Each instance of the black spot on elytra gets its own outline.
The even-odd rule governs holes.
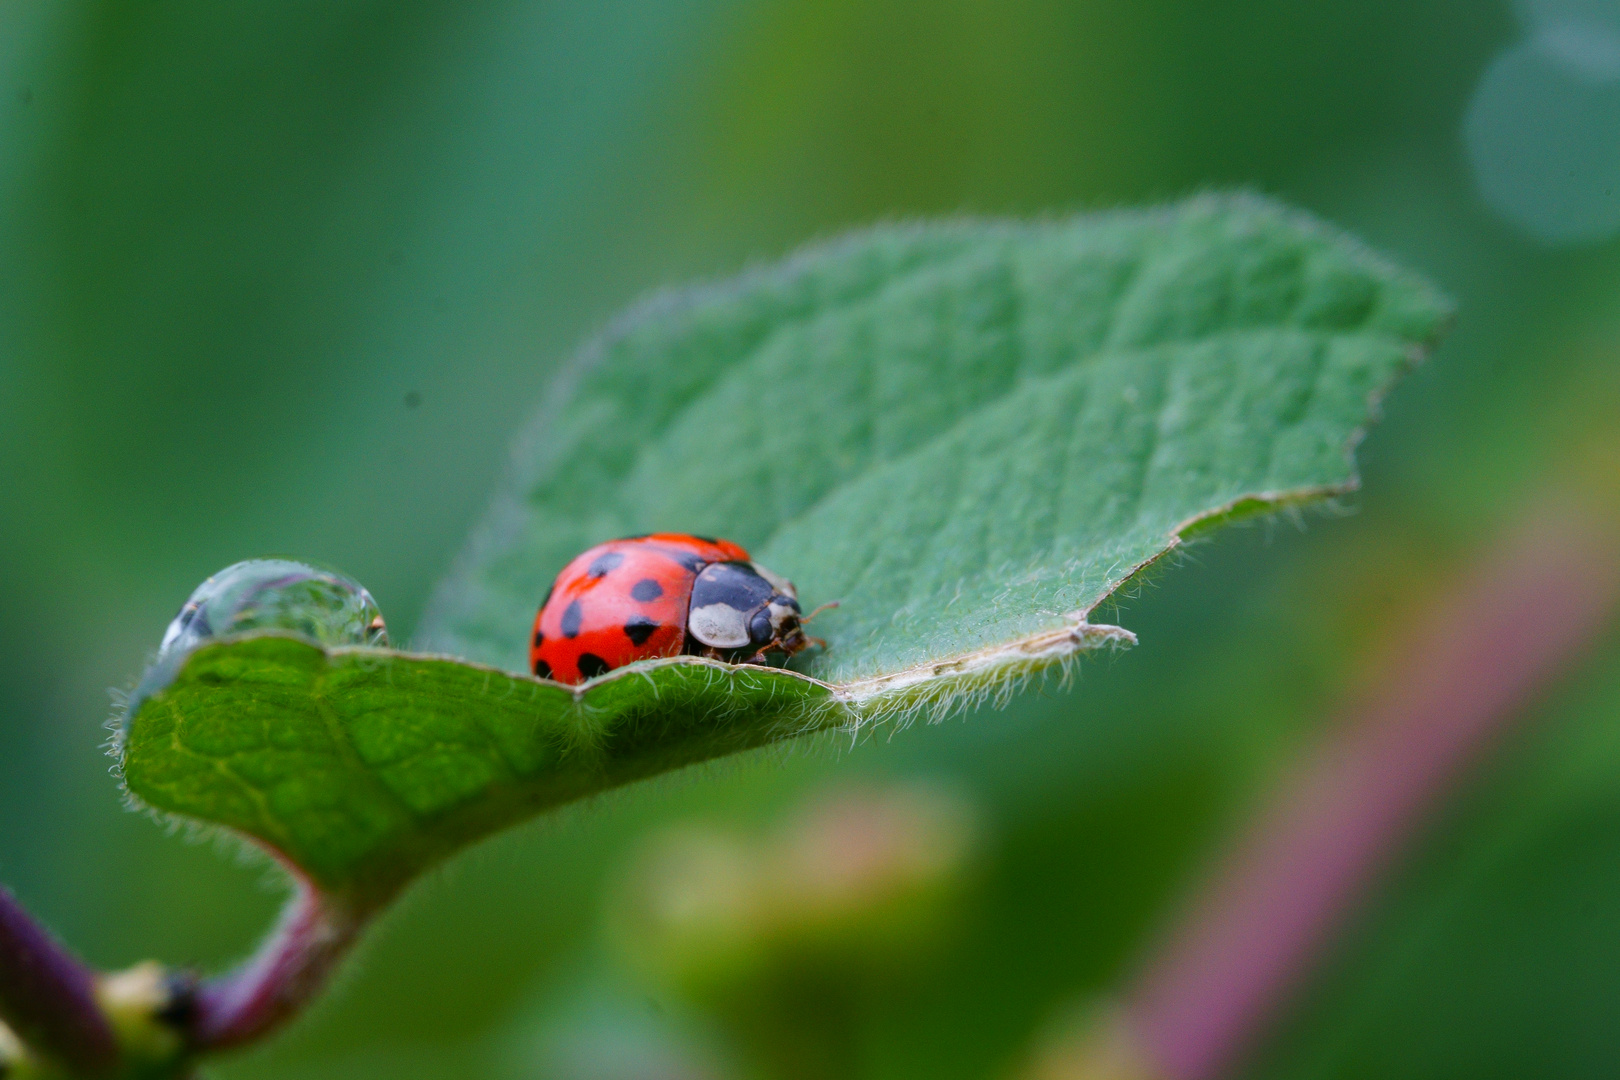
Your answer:
[[[594,578],[602,578],[624,562],[624,554],[617,552],[606,552],[595,559],[587,570],[587,574]]]
[[[663,595],[663,589],[656,580],[645,578],[638,581],[631,589],[632,598],[643,603],[655,600]]]
[[[552,669],[549,663],[544,660],[536,660],[533,665],[533,672],[537,677],[550,679],[552,676]]]
[[[634,644],[639,647],[644,644],[651,635],[660,626],[657,622],[645,616],[639,615],[630,618],[623,627],[624,631]]]
[[[561,618],[561,627],[565,637],[572,639],[578,636],[582,623],[582,609],[579,600],[573,600],[564,611]]]
[[[585,678],[594,678],[607,672],[610,668],[606,661],[592,653],[587,652],[580,655],[577,664],[579,670]]]
[[[544,642],[544,635],[537,627],[533,636],[532,647],[536,649],[540,648]]]

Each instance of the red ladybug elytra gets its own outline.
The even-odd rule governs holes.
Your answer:
[[[531,644],[531,667],[536,675],[572,685],[637,660],[688,654],[744,663],[760,663],[769,652],[791,656],[816,641],[803,634],[801,611],[793,584],[753,562],[743,548],[728,541],[675,533],[657,533],[606,542],[581,553],[561,571],[537,614]]]

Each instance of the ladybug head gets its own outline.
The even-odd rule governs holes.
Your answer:
[[[780,645],[785,644],[796,635],[803,638],[799,631],[802,615],[794,584],[757,564],[750,565],[772,586],[772,594],[764,607],[750,618],[749,631],[751,643],[762,649],[774,643]]]
[[[803,647],[804,636],[800,630],[801,611],[793,584],[750,561],[730,561],[710,564],[697,575],[693,585],[687,630],[695,644],[732,655],[757,657],[770,650],[792,653]]]

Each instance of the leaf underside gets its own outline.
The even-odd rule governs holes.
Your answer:
[[[1438,293],[1307,217],[1257,197],[1200,197],[1169,208],[1030,224],[968,222],[879,228],[813,249],[737,280],[656,298],[610,328],[563,377],[518,449],[511,477],[427,613],[417,646],[477,663],[360,649],[329,651],[275,636],[217,643],[195,652],[168,686],[132,705],[122,762],[128,789],[153,808],[231,826],[276,848],[329,889],[377,899],[458,846],[537,810],[651,773],[816,728],[945,708],[1129,634],[1086,621],[1095,607],[1194,529],[1353,488],[1352,449],[1380,392],[1420,356],[1449,316]],[[675,659],[632,666],[574,690],[521,675],[534,608],[565,561],[600,540],[653,530],[727,536],[797,583],[807,606],[839,600],[813,627],[830,647],[796,657],[794,673]]]

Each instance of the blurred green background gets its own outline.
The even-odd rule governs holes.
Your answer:
[[[649,826],[677,819],[763,824],[830,779],[933,778],[979,808],[985,854],[964,924],[921,976],[867,1002],[858,1037],[863,1076],[1003,1076],[1057,1010],[1114,986],[1225,828],[1376,663],[1381,643],[1537,490],[1581,460],[1620,460],[1620,217],[1608,172],[1620,154],[1620,24],[1607,3],[1504,5],[1449,0],[1173,3],[1168,0],[766,0],[67,2],[8,0],[0,25],[0,879],[99,966],[147,958],[215,966],[250,948],[280,902],[275,876],[223,843],[188,843],[123,808],[99,748],[113,688],[130,687],[191,586],[246,556],[280,553],[329,563],[366,583],[403,641],[502,469],[507,441],[576,344],[617,309],[656,286],[719,274],[872,220],[961,213],[1027,215],[1161,200],[1205,187],[1251,186],[1314,210],[1437,280],[1460,301],[1457,332],[1393,397],[1362,454],[1366,489],[1342,513],[1247,527],[1202,546],[1119,613],[1142,646],[994,711],[853,746],[824,743],[737,760],[635,788],[496,837],[423,882],[378,926],[332,994],[281,1039],[213,1067],[220,1078],[706,1076],[704,1025],[618,968],[601,936],[603,889]],[[1614,1076],[1620,1062],[1620,641],[1611,639],[1479,773],[1365,912],[1252,1068],[1268,1077]],[[1569,60],[1547,26],[1584,28],[1598,52]]]

